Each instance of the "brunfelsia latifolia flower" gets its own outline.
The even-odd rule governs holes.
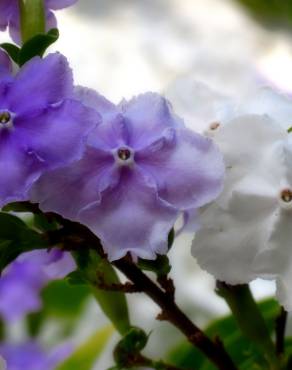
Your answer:
[[[24,65],[15,76],[8,73],[0,74],[0,207],[12,201],[28,200],[28,192],[31,186],[44,171],[69,163],[80,158],[84,149],[84,143],[87,132],[99,122],[100,117],[94,110],[87,107],[72,98],[73,90],[73,83],[72,74],[65,57],[57,53],[48,55],[45,59],[35,57]]]
[[[79,89],[76,93],[82,101],[94,108],[102,115],[103,121],[89,136],[87,151],[79,162],[62,169],[53,171],[39,180],[32,192],[32,199],[40,203],[41,209],[57,212],[70,219],[77,220],[87,225],[101,240],[110,260],[115,260],[130,252],[133,256],[151,259],[155,258],[156,253],[167,253],[167,235],[181,211],[189,209],[199,208],[217,197],[222,187],[224,168],[221,154],[210,140],[185,128],[183,122],[172,111],[170,104],[162,97],[153,93],[146,93],[116,106],[89,89]]]
[[[20,19],[19,0],[0,0],[0,31],[5,31],[8,26],[11,38],[17,43],[20,43]],[[65,8],[75,4],[78,0],[44,0],[45,11],[46,23],[46,30],[48,31],[53,28],[56,28],[57,24],[56,18],[53,11]]]
[[[292,138],[288,128],[291,123],[292,102],[288,97],[282,96],[268,89],[263,89],[254,95],[255,100],[246,102],[237,112],[243,112],[213,132],[213,138],[223,153],[226,166],[226,174],[224,190],[217,200],[205,208],[201,215],[202,228],[197,232],[193,244],[193,253],[202,267],[214,275],[217,279],[233,284],[246,283],[256,278],[277,279],[277,297],[287,310],[292,310],[292,292],[291,288],[292,266],[291,240],[292,234]]]

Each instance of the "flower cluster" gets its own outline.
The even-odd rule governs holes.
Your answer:
[[[212,203],[201,211],[201,228],[196,234],[193,244],[192,250],[200,265],[215,276],[219,280],[232,284],[246,283],[259,277],[267,279],[277,279],[277,297],[287,310],[292,310],[291,290],[292,258],[290,245],[292,234],[292,141],[290,132],[292,109],[292,100],[267,88],[263,88],[237,104],[220,121],[220,110],[214,113],[216,125],[211,121],[206,120],[202,131],[213,138],[223,154],[226,168],[226,174],[223,193]],[[204,102],[210,109],[223,101],[210,92]],[[185,103],[185,108],[189,105]]]
[[[16,43],[20,43],[20,19],[19,0],[0,0],[0,30],[4,32],[8,26],[9,28],[9,32],[11,37]],[[56,28],[57,24],[56,18],[53,12],[55,10],[62,9],[72,5],[78,1],[76,0],[45,0],[44,3],[45,8],[46,26],[46,30],[48,31],[51,29]]]
[[[204,137],[185,128],[182,120],[175,115],[168,101],[157,94],[147,93],[134,98],[128,102],[123,101],[118,105],[113,104],[97,93],[85,88],[73,88],[72,75],[65,58],[59,54],[52,54],[43,59],[36,57],[29,61],[14,76],[5,57],[0,78],[0,171],[7,174],[0,179],[0,204],[4,205],[11,201],[30,200],[39,203],[42,210],[56,212],[72,220],[76,220],[88,226],[101,240],[110,260],[118,259],[130,252],[134,257],[155,258],[156,253],[167,253],[167,236],[181,212],[197,209],[213,200],[221,192],[224,169],[222,156],[209,138]]]

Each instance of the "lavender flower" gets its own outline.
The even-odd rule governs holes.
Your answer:
[[[62,363],[71,353],[72,351],[71,345],[67,344],[60,345],[52,350],[46,351],[36,342],[26,342],[28,343],[14,344],[0,344],[0,355],[3,357],[7,364],[7,369],[12,370],[54,370],[58,364]]]
[[[78,95],[84,102],[100,111],[104,122],[89,135],[87,152],[79,162],[61,170],[56,170],[42,177],[31,192],[33,200],[39,202],[42,209],[46,211],[55,211],[70,219],[77,220],[87,225],[101,240],[110,260],[115,260],[130,252],[133,256],[151,259],[155,258],[156,253],[167,253],[167,235],[181,211],[201,207],[215,198],[221,190],[224,167],[221,155],[210,139],[201,136],[185,128],[181,119],[174,115],[169,103],[159,95],[151,93],[141,95],[128,102],[124,101],[116,106],[92,91],[83,89],[78,91]]]
[[[65,277],[69,273],[73,271],[76,267],[74,262],[69,253],[65,253],[57,249],[53,249],[49,253],[45,251],[36,251],[25,253],[4,270],[0,280],[0,313],[6,321],[11,322],[21,318],[30,312],[34,312],[41,308],[41,301],[39,295],[40,291],[48,281]]]
[[[9,31],[12,39],[17,43],[20,43],[20,12],[18,2],[18,0],[0,0],[0,30],[5,31],[7,27],[9,27]],[[78,0],[44,0],[45,11],[46,21],[46,30],[48,31],[53,28],[56,28],[57,22],[54,14],[51,10],[56,10],[68,7],[76,3]]]
[[[74,100],[70,99],[73,93],[72,74],[65,57],[57,53],[50,55],[44,59],[34,58],[22,67],[15,77],[8,74],[0,75],[0,206],[12,201],[25,200],[31,186],[45,170],[58,167],[80,158],[84,149],[84,139],[88,132],[99,120],[99,115],[93,110]]]

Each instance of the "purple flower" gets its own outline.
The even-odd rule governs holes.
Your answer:
[[[87,150],[82,159],[77,163],[43,176],[32,191],[32,199],[38,202],[43,210],[55,211],[70,219],[78,220],[88,226],[101,240],[110,260],[119,259],[129,251],[133,256],[151,259],[155,258],[156,253],[167,253],[167,235],[181,211],[200,207],[217,197],[222,187],[224,167],[221,155],[210,139],[201,136],[185,128],[182,121],[173,113],[169,103],[159,95],[152,93],[145,94],[116,106],[90,90],[82,89],[77,92],[80,99],[101,113],[104,121],[89,136]]]
[[[5,320],[10,322],[15,320],[20,319],[28,313],[36,311],[41,308],[41,301],[39,295],[40,291],[48,281],[65,277],[69,273],[73,271],[76,267],[74,261],[69,253],[65,253],[57,249],[53,249],[49,253],[45,251],[35,251],[26,253],[22,255],[15,261],[5,269],[0,279],[0,314]]]
[[[20,43],[20,13],[19,9],[18,0],[0,0],[0,30],[5,31],[7,27],[9,27],[9,31],[12,39],[17,43]],[[57,22],[54,14],[51,10],[57,10],[65,8],[75,4],[78,0],[44,0],[45,11],[46,21],[46,32],[53,28],[56,28]]]
[[[14,344],[0,344],[0,355],[3,357],[7,364],[7,369],[12,370],[53,370],[69,356],[71,355],[72,349],[71,345],[67,344],[60,345],[54,349],[45,351],[38,343],[34,342],[26,342],[28,343]]]
[[[0,206],[12,201],[26,200],[28,192],[31,186],[44,171],[62,166],[80,158],[83,152],[85,136],[99,121],[99,115],[95,111],[72,99],[73,89],[72,74],[65,57],[57,53],[42,59],[35,57],[21,68],[15,77],[7,74],[0,77]]]

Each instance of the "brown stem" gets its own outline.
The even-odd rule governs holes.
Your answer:
[[[279,356],[280,355],[284,353],[284,344],[285,332],[287,320],[287,312],[282,306],[281,309],[279,316],[276,319],[276,352]]]
[[[217,340],[214,342],[201,331],[179,308],[172,297],[168,293],[164,292],[151,280],[133,263],[124,257],[123,259],[114,262],[114,265],[130,280],[140,289],[145,293],[162,309],[162,313],[159,318],[168,321],[178,328],[187,338],[189,342],[199,349],[216,365],[219,370],[238,370],[228,354],[225,350],[222,343]]]

